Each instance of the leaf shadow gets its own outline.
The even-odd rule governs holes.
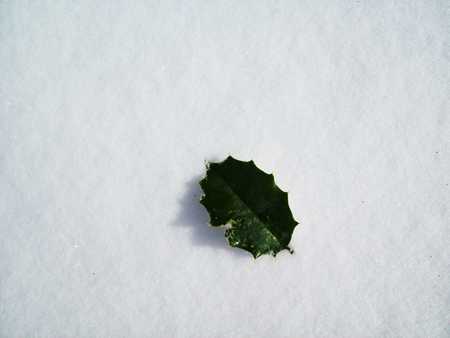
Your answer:
[[[216,250],[225,250],[238,257],[249,257],[249,254],[242,249],[230,247],[224,235],[224,229],[219,227],[213,227],[209,226],[209,216],[207,210],[199,203],[202,193],[202,192],[199,182],[202,178],[200,175],[190,180],[186,183],[186,191],[179,200],[180,211],[173,223],[176,226],[191,227],[191,238],[193,245],[212,248]]]

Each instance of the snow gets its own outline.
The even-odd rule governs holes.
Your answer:
[[[0,5],[0,337],[243,337],[448,337],[450,317],[450,202],[450,20],[450,8],[445,1],[390,2],[294,1],[174,1],[38,2],[4,1]],[[248,253],[228,247],[221,231],[207,227],[208,215],[198,201],[201,192],[197,183],[205,171],[205,161],[221,160],[230,154],[241,160],[253,160],[261,169],[274,173],[277,184],[289,193],[289,203],[299,223],[291,243],[296,253],[253,259]]]

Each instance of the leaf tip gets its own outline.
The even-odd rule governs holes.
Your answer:
[[[237,160],[231,156],[233,155],[228,155],[226,159],[225,158],[224,162],[228,161]]]

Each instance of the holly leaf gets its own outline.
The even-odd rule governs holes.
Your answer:
[[[274,256],[283,249],[293,252],[288,246],[294,230],[298,223],[293,217],[288,204],[288,194],[276,186],[273,175],[265,173],[256,166],[253,161],[246,162],[234,159],[231,155],[222,162],[217,163],[211,162],[207,164],[206,177],[199,182],[204,194],[199,202],[208,210],[210,218],[210,225],[215,227],[226,226],[225,236],[232,247],[237,247],[248,251],[256,258],[264,254],[270,254]]]

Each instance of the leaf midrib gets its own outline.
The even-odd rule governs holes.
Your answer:
[[[234,190],[232,187],[225,178],[216,171],[214,171],[214,172],[219,179],[223,181],[226,186],[228,187],[231,192],[244,206],[248,208],[251,212],[258,220],[263,226],[271,235],[278,243],[280,245],[282,245],[280,241],[270,229],[264,221],[259,217],[258,213],[256,213],[254,209],[249,206]]]

